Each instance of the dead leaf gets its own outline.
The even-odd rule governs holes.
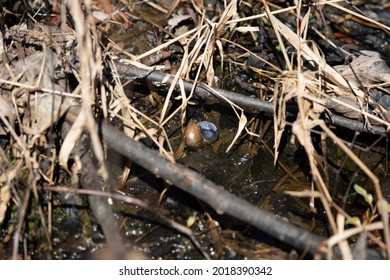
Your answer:
[[[59,155],[59,161],[61,166],[67,170],[68,170],[67,163],[71,153],[75,145],[78,141],[80,141],[83,131],[85,123],[85,115],[82,110],[79,115],[66,136],[61,146],[60,152]]]
[[[249,26],[243,26],[241,27],[237,27],[235,30],[242,33],[253,32],[257,32],[259,31],[259,27]]]
[[[14,166],[14,167],[9,170],[7,170],[1,174],[0,179],[1,186],[0,191],[0,224],[2,223],[5,217],[6,212],[8,208],[8,205],[11,199],[10,182],[14,180],[17,175],[18,170],[21,168],[23,161],[18,161]]]
[[[53,125],[58,119],[64,115],[67,111],[74,103],[72,98],[60,97],[62,96],[51,94],[37,94],[35,95],[30,95],[31,104],[35,104],[34,105],[31,111],[31,117],[32,121],[31,125],[32,131],[29,133],[40,133]]]
[[[390,69],[387,65],[385,60],[382,59],[379,53],[372,51],[361,51],[362,55],[356,58],[348,65],[340,65],[334,67],[338,72],[344,76],[344,78],[350,81],[351,80],[357,83],[358,82],[354,74],[355,73],[357,77],[364,86],[370,86],[370,84],[375,83],[390,82]]]
[[[244,113],[242,111],[241,114],[237,131],[235,136],[228,148],[227,148],[226,152],[230,152],[229,151],[237,140],[238,138],[241,134],[247,123],[247,119]]]
[[[0,115],[1,115],[6,118],[7,118],[12,128],[14,128],[14,124],[15,116],[16,113],[11,99],[8,95],[0,95]],[[2,128],[4,127],[0,126],[0,135],[5,135],[8,133]]]
[[[15,66],[15,74],[23,73],[22,80],[19,82],[26,82],[30,85],[33,85],[37,87],[49,88],[53,88],[53,81],[55,78],[55,74],[56,69],[59,64],[59,61],[56,54],[46,47],[43,52],[37,52],[27,57],[23,60],[18,61]]]
[[[6,213],[7,207],[8,209],[8,204],[11,198],[10,188],[8,184],[5,185],[0,188],[0,225],[3,221]]]
[[[172,30],[177,27],[178,27],[179,24],[184,21],[192,18],[192,16],[190,15],[178,14],[174,14],[172,18],[168,21],[168,24],[170,28],[170,30]]]

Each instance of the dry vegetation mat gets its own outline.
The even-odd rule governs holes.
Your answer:
[[[44,1],[6,1],[1,5],[0,148],[0,258],[203,258],[207,259],[252,258],[326,258],[331,259],[390,258],[388,151],[390,69],[388,65],[390,49],[389,5],[384,1],[290,1]],[[283,171],[283,175],[274,182],[270,193],[292,197],[307,209],[309,223],[296,221],[272,212],[265,200],[252,201],[239,196],[221,181],[215,182],[219,175],[206,176],[188,159],[198,154],[203,165],[211,165],[227,155],[233,159],[238,150],[244,154],[235,164],[238,169],[248,157],[253,162],[264,153],[271,157],[268,167]],[[191,250],[172,255],[155,250],[150,237],[161,232],[155,228],[166,228],[182,237],[176,241]],[[77,238],[83,245],[64,248],[65,240],[61,225],[76,216],[81,229]],[[157,182],[149,184],[157,194],[139,195],[129,192],[146,172]],[[197,210],[190,214],[172,207],[176,189],[191,195],[180,207]],[[195,123],[202,137],[193,147],[187,137],[196,137],[186,128]],[[242,187],[242,179],[234,171],[224,175]],[[69,204],[69,196],[76,206],[58,216],[58,211]],[[299,163],[287,161],[289,152],[302,157]],[[276,242],[263,241],[253,231],[272,237]],[[141,222],[144,228],[131,231],[129,227]],[[225,221],[227,216],[238,222],[234,226]],[[205,139],[205,132],[215,136],[212,141]],[[246,240],[230,237],[239,233]],[[215,125],[206,128],[204,120]],[[145,229],[146,222],[154,227]]]

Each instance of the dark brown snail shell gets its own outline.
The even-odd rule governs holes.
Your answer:
[[[195,149],[202,149],[205,145],[214,143],[218,138],[218,131],[215,125],[205,121],[203,121],[198,123],[192,122],[189,123],[184,132],[184,137],[185,143],[188,148]]]

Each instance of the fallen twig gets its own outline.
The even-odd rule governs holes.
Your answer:
[[[248,96],[225,90],[219,89],[210,89],[210,87],[200,83],[197,83],[194,93],[195,97],[207,103],[215,103],[219,101],[219,97],[212,92],[215,91],[221,96],[236,104],[248,112],[264,112],[272,114],[274,113],[274,109],[272,103],[258,99],[254,97]],[[169,85],[173,81],[173,77],[168,74],[157,71],[152,71],[140,68],[133,65],[127,65],[120,63],[116,63],[115,66],[122,77],[133,79],[147,79],[157,83],[163,83]],[[361,121],[350,119],[337,115],[328,116],[326,113],[323,118],[327,123],[331,123],[338,126],[350,129],[354,131],[367,132],[373,133],[379,135],[387,136],[387,132],[386,128],[379,126],[372,126],[368,129],[366,125]],[[292,116],[296,115],[297,107],[291,104],[287,106],[286,111],[287,116]],[[190,92],[194,84],[192,81],[183,81],[184,89]],[[180,90],[178,83],[175,89]]]

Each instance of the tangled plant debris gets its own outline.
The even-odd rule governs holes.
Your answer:
[[[390,258],[389,196],[387,132],[389,128],[390,49],[389,4],[385,1],[225,1],[212,0],[196,1],[42,1],[5,1],[2,5],[0,103],[0,258],[29,259],[107,258],[122,259],[158,258],[169,259],[277,259],[300,258],[357,259]],[[187,147],[183,135],[188,124],[206,123],[211,123],[218,137],[196,149]]]

